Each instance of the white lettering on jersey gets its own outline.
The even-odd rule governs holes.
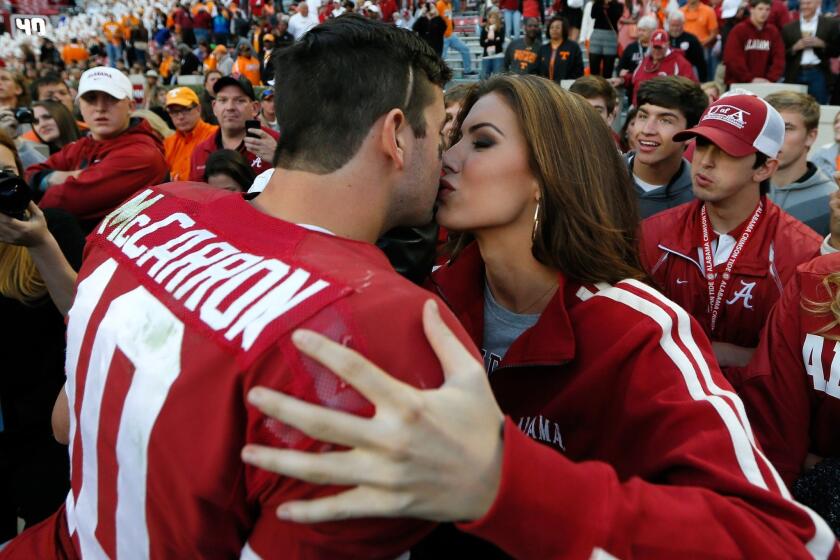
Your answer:
[[[565,448],[559,424],[540,415],[535,417],[521,417],[518,424],[519,429],[534,440],[552,444],[565,452]]]
[[[802,353],[805,370],[812,378],[814,389],[825,393],[836,398],[840,398],[840,342],[834,342],[833,351],[834,355],[830,367],[830,376],[827,382],[825,378],[822,359],[822,355],[825,338],[818,335],[808,333],[804,339]]]
[[[752,291],[756,284],[756,282],[747,282],[740,280],[742,286],[741,290],[733,294],[732,299],[725,302],[729,305],[733,305],[739,300],[743,299],[743,305],[745,309],[752,309],[751,301],[752,297]]]
[[[145,273],[191,311],[199,310],[199,318],[215,331],[227,329],[223,336],[230,341],[241,335],[240,346],[246,350],[250,349],[263,330],[274,320],[329,286],[329,282],[319,279],[311,281],[311,273],[300,268],[294,269],[279,260],[243,252],[232,244],[218,239],[215,233],[198,227],[191,217],[178,211],[154,222],[142,212],[161,199],[163,195],[152,196],[153,190],[147,189],[107,216],[97,232],[101,234],[113,227],[106,237],[139,267],[145,267]],[[166,240],[147,247],[139,242],[154,232],[166,232]],[[231,302],[228,296],[247,282],[253,282],[252,286]]]
[[[748,39],[748,40],[744,48],[745,51],[749,50],[770,51],[770,40],[766,39]]]
[[[134,367],[122,408],[115,449],[104,449],[102,453],[115,453],[118,467],[115,510],[116,558],[147,558],[149,554],[149,536],[146,518],[147,449],[152,430],[170,389],[180,373],[181,353],[184,324],[142,286],[113,299],[98,325],[92,326],[95,330],[76,427],[75,414],[71,414],[71,450],[76,437],[80,438],[82,482],[75,500],[71,491],[66,501],[68,525],[72,534],[77,531],[82,554],[86,558],[107,558],[96,534],[100,513],[109,513],[98,491],[100,409],[113,358],[118,348]],[[81,345],[89,326],[89,319],[116,269],[116,261],[108,259],[80,284],[70,315],[68,330],[68,402],[71,412],[75,407],[76,371]]]

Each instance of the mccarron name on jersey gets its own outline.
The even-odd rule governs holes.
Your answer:
[[[269,324],[319,293],[336,287],[324,278],[314,278],[311,272],[275,259],[245,252],[225,241],[220,241],[215,233],[201,227],[192,217],[182,212],[169,213],[154,219],[143,213],[165,197],[148,188],[105,217],[98,229],[100,236],[110,228],[106,238],[151,279],[191,312],[195,312],[202,322],[231,342],[238,338],[238,345],[245,351],[251,349],[255,341]],[[154,245],[147,240],[153,235]],[[141,244],[146,237],[148,245]]]

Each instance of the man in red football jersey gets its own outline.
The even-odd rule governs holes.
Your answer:
[[[643,237],[641,250],[644,266],[663,292],[695,317],[714,343],[722,366],[746,363],[769,313],[798,265],[818,255],[822,239],[809,228],[781,210],[766,197],[770,178],[778,165],[777,155],[784,140],[784,122],[778,112],[761,99],[750,94],[737,92],[721,98],[706,109],[697,127],[676,134],[674,139],[680,141],[696,137],[697,147],[692,164],[693,191],[696,200],[648,218],[642,225]]]
[[[271,386],[307,400],[363,416],[373,415],[373,407],[360,394],[292,348],[291,334],[298,326],[312,329],[359,350],[412,385],[426,389],[441,384],[441,369],[422,333],[421,308],[430,295],[397,275],[373,242],[393,226],[427,224],[437,195],[445,118],[442,87],[451,77],[444,63],[425,42],[408,32],[350,15],[322,25],[276,57],[285,83],[275,96],[282,130],[276,173],[262,195],[249,202],[239,196],[182,182],[144,190],[105,218],[89,239],[68,324],[66,403],[68,412],[73,487],[62,510],[16,538],[0,554],[0,558],[398,558],[433,527],[431,523],[405,519],[373,520],[304,526],[278,520],[274,511],[283,500],[336,493],[339,487],[320,487],[243,465],[238,453],[246,443],[264,443],[292,449],[323,450],[331,447],[266,417],[245,400],[249,389],[257,384]],[[466,344],[468,338],[450,312],[443,316]],[[322,72],[311,74],[311,60],[317,60]]]

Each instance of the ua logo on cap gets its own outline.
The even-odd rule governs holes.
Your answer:
[[[750,115],[751,113],[735,106],[723,104],[710,106],[708,111],[702,120],[706,120],[710,119],[722,121],[739,129],[743,129],[746,125],[745,116]]]

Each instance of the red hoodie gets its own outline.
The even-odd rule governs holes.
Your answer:
[[[782,76],[785,60],[785,50],[782,38],[776,27],[771,24],[766,24],[760,30],[748,19],[736,25],[728,36],[724,50],[723,61],[726,67],[725,84],[738,83],[748,83],[757,78],[764,78],[772,82],[778,81]]]
[[[656,77],[681,76],[689,78],[698,83],[698,79],[691,64],[685,58],[682,51],[678,49],[670,49],[666,55],[658,64],[654,63],[652,56],[646,55],[633,73],[626,76],[625,81],[628,86],[632,83],[633,97],[633,104],[636,105],[636,94],[641,83]]]
[[[165,161],[162,140],[144,119],[133,119],[130,127],[122,134],[114,139],[98,141],[88,136],[66,146],[42,163],[31,166],[26,170],[26,178],[36,192],[45,175],[54,171],[84,170],[77,178],[69,178],[63,183],[49,187],[39,203],[42,208],[60,208],[72,214],[81,220],[100,220],[120,203],[141,188],[162,183],[166,178],[169,170]]]

